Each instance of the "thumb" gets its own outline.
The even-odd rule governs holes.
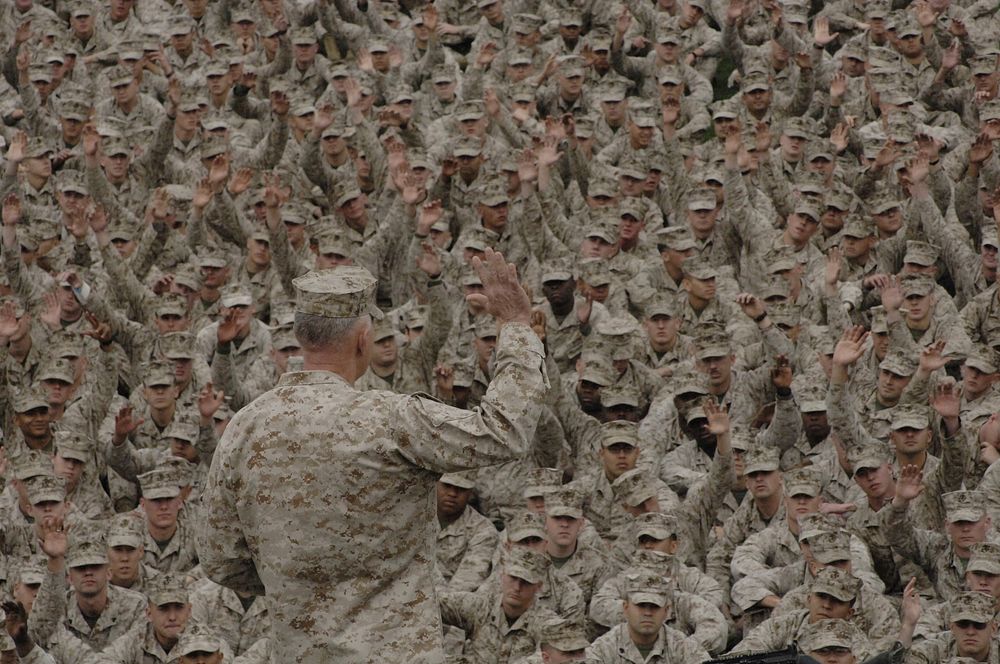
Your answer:
[[[475,304],[481,306],[479,307],[486,308],[488,305],[488,298],[484,294],[480,293],[471,293],[466,296],[466,301],[471,304]]]

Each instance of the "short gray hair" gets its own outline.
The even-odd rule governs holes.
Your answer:
[[[316,349],[339,345],[348,336],[361,321],[367,319],[367,315],[362,317],[335,318],[296,312],[293,330],[295,337],[305,349]]]

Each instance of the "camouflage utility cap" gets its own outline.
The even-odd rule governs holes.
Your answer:
[[[332,269],[312,271],[292,281],[297,293],[296,311],[306,314],[331,318],[351,318],[369,314],[378,321],[384,316],[375,304],[375,296],[377,288],[377,280],[364,268],[353,266],[339,266]]]

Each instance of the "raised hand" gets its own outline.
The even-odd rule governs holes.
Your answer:
[[[441,161],[441,176],[445,178],[451,178],[458,172],[458,163],[454,156],[449,155]]]
[[[1,605],[5,615],[5,628],[8,634],[15,644],[22,644],[27,642],[30,638],[28,633],[27,624],[28,620],[27,613],[19,601],[5,601]]]
[[[284,198],[279,177],[273,175],[269,175],[264,177],[264,183],[263,198],[265,205],[268,209],[277,209],[284,203]]]
[[[759,154],[765,154],[771,149],[773,137],[768,123],[764,122],[758,122],[755,128],[755,148]]]
[[[907,167],[907,175],[911,186],[919,185],[926,181],[929,174],[929,161],[926,156],[918,155],[909,161]]]
[[[937,13],[931,5],[925,1],[920,1],[913,4],[913,6],[916,10],[916,18],[919,25],[923,28],[928,28],[934,26],[937,20]]]
[[[883,147],[877,154],[874,161],[874,166],[879,169],[887,167],[894,163],[899,156],[899,151],[894,140],[890,138]]]
[[[422,201],[426,195],[426,191],[417,178],[412,172],[407,172],[402,179],[403,187],[400,193],[403,202],[409,205],[415,205]]]
[[[221,390],[215,390],[211,381],[208,381],[203,387],[198,396],[198,406],[199,412],[203,421],[210,420],[213,416],[224,403],[225,399],[225,393]]]
[[[422,11],[425,27],[432,32],[435,32],[439,23],[439,14],[437,8],[432,4],[428,4]]]
[[[421,206],[417,221],[417,234],[421,236],[425,236],[429,234],[431,227],[441,219],[443,215],[443,205],[440,199],[432,201],[427,201]]]
[[[542,145],[537,154],[539,166],[550,167],[558,162],[563,155],[558,149],[558,139],[553,136],[547,136],[543,138]]]
[[[236,337],[240,328],[240,320],[239,311],[231,308],[219,322],[217,330],[217,343],[222,344],[233,341]]]
[[[290,110],[290,98],[282,92],[280,93],[272,94],[270,97],[271,109],[275,117],[282,120],[286,118]]]
[[[957,386],[953,379],[944,379],[937,385],[931,398],[930,404],[935,411],[943,418],[958,418],[960,414],[961,399],[958,392]]]
[[[483,98],[485,109],[490,116],[494,118],[498,117],[501,112],[501,104],[495,89],[490,86],[483,91]]]
[[[335,116],[335,109],[332,104],[325,103],[318,106],[315,110],[313,118],[313,129],[318,135],[326,129],[334,122]]]
[[[17,194],[11,193],[4,198],[2,208],[2,221],[4,226],[10,227],[14,227],[21,221],[21,202]]]
[[[93,313],[89,312],[85,312],[86,319],[91,326],[90,330],[81,331],[83,335],[93,338],[99,342],[102,346],[106,346],[112,340],[112,329],[109,323],[99,321]]]
[[[808,70],[814,67],[812,56],[809,52],[801,52],[795,54],[794,59],[800,70]]]
[[[576,310],[577,319],[581,325],[588,325],[592,314],[593,304],[594,300],[592,292],[587,291],[585,299],[577,305]]]
[[[16,309],[15,305],[12,301],[8,301],[0,307],[0,345],[6,343],[17,331],[19,322],[16,316]]]
[[[982,132],[975,140],[969,150],[968,155],[970,162],[980,165],[992,156],[993,152],[993,143],[989,136]]]
[[[727,157],[736,157],[739,153],[742,146],[742,135],[741,131],[733,130],[725,137],[724,146],[724,151]]]
[[[736,296],[735,300],[742,310],[745,315],[752,319],[758,318],[766,313],[766,308],[762,300],[749,293],[741,293]]]
[[[726,15],[727,21],[730,23],[734,23],[741,20],[746,9],[746,0],[730,0]]]
[[[840,100],[846,94],[847,88],[847,76],[843,71],[839,70],[832,76],[829,94],[831,99]]]
[[[51,330],[57,330],[61,328],[61,307],[55,293],[47,293],[43,295],[43,307],[39,315],[39,319]]]
[[[132,405],[126,405],[120,409],[115,418],[115,423],[112,441],[114,445],[121,445],[144,422],[144,419],[135,417]]]
[[[350,109],[356,109],[361,103],[363,98],[361,83],[352,77],[348,77],[345,83],[345,93],[347,104]]]
[[[905,587],[900,608],[901,625],[899,642],[905,647],[909,647],[912,640],[912,634],[922,614],[921,599],[916,588],[916,578],[911,578]]]
[[[832,247],[827,253],[824,268],[824,283],[830,287],[836,287],[839,282],[839,277],[842,265],[842,259],[843,253],[839,247]]]
[[[835,348],[833,359],[833,363],[843,366],[849,366],[853,364],[862,356],[865,351],[867,341],[870,333],[860,326],[846,328]]]
[[[778,355],[775,359],[775,365],[771,372],[772,385],[778,390],[787,390],[791,388],[793,377],[793,372],[790,360],[784,355]]]
[[[709,432],[717,436],[725,434],[729,432],[731,427],[728,411],[721,407],[714,398],[705,398],[702,403],[702,407],[708,419],[708,423],[707,427]]]
[[[949,47],[944,52],[942,55],[942,61],[941,68],[946,71],[950,71],[956,68],[960,62],[960,42],[958,39],[954,39]]]
[[[416,264],[419,269],[432,279],[438,278],[441,274],[442,270],[442,262],[437,250],[433,243],[424,241],[421,245],[421,251],[416,260]]]
[[[406,145],[400,140],[393,138],[386,147],[387,158],[387,162],[390,172],[394,173],[404,168],[407,164],[407,160]]]
[[[248,189],[255,175],[255,171],[250,168],[240,168],[230,179],[227,187],[230,195],[234,197],[240,195]]]
[[[67,549],[67,526],[65,528],[62,517],[48,516],[43,518],[42,522],[39,527],[40,535],[38,539],[39,546],[44,553],[51,559],[64,559]]]
[[[681,108],[679,100],[672,97],[668,97],[662,102],[661,117],[662,123],[667,126],[672,126],[676,124],[680,116]]]
[[[617,35],[624,36],[631,24],[632,18],[630,13],[626,7],[624,7],[616,20],[615,28]]]
[[[910,464],[902,467],[896,483],[896,488],[895,499],[905,504],[919,496],[924,491],[923,478],[923,472],[918,466]]]
[[[201,179],[197,184],[194,191],[192,201],[192,208],[196,210],[204,210],[211,201],[215,193],[212,183],[207,177]]]
[[[435,381],[438,389],[438,394],[445,396],[449,396],[453,393],[454,383],[454,371],[452,367],[445,365],[439,365],[434,368]]]
[[[922,349],[919,362],[919,368],[926,373],[931,373],[942,368],[947,364],[948,360],[944,355],[943,351],[947,341],[940,340]]]
[[[14,42],[15,46],[19,46],[31,40],[34,36],[32,29],[32,21],[29,19],[19,24],[14,35]]]
[[[536,157],[531,149],[525,149],[519,154],[517,163],[518,167],[518,177],[521,182],[529,183],[537,180],[538,174],[538,170],[536,162]]]
[[[819,47],[824,48],[834,41],[839,35],[839,33],[830,31],[830,25],[829,18],[825,17],[819,17],[815,20],[814,29],[814,43]]]
[[[24,158],[28,141],[27,134],[22,131],[17,131],[8,148],[5,158],[10,163],[19,164]]]
[[[230,167],[229,159],[226,154],[220,154],[213,159],[209,169],[208,179],[215,190],[228,180]]]
[[[103,205],[96,203],[87,210],[85,219],[87,224],[95,234],[99,234],[105,231],[109,224],[107,213]]]
[[[473,267],[478,273],[483,284],[483,292],[466,296],[471,301],[475,301],[497,320],[500,325],[510,322],[517,322],[530,325],[531,306],[530,299],[518,280],[516,267],[506,262],[502,254],[487,247],[484,258],[474,257],[472,263]]]
[[[27,47],[22,47],[17,54],[15,61],[16,71],[23,75],[26,75],[30,67],[32,59],[32,55],[31,50]]]
[[[879,289],[882,304],[885,308],[887,312],[894,312],[900,309],[904,300],[903,292],[898,277],[892,276],[888,278],[886,284]]]
[[[846,123],[842,122],[835,126],[831,133],[830,140],[835,149],[835,151],[838,155],[844,152],[849,147],[849,129]]]
[[[1000,415],[993,413],[981,427],[979,433],[979,461],[987,465],[991,465],[998,460],[1000,460]]]
[[[532,329],[540,341],[544,342],[546,337],[547,325],[544,312],[539,310],[533,310],[531,317],[531,325]]]
[[[484,44],[481,48],[479,53],[476,58],[475,62],[478,67],[484,69],[490,66],[494,60],[498,52],[498,46],[492,41]]]

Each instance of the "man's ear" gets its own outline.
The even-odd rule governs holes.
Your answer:
[[[368,350],[371,345],[371,342],[373,326],[369,323],[365,328],[365,329],[358,334],[356,346],[356,353],[358,356],[362,356],[369,351]]]

